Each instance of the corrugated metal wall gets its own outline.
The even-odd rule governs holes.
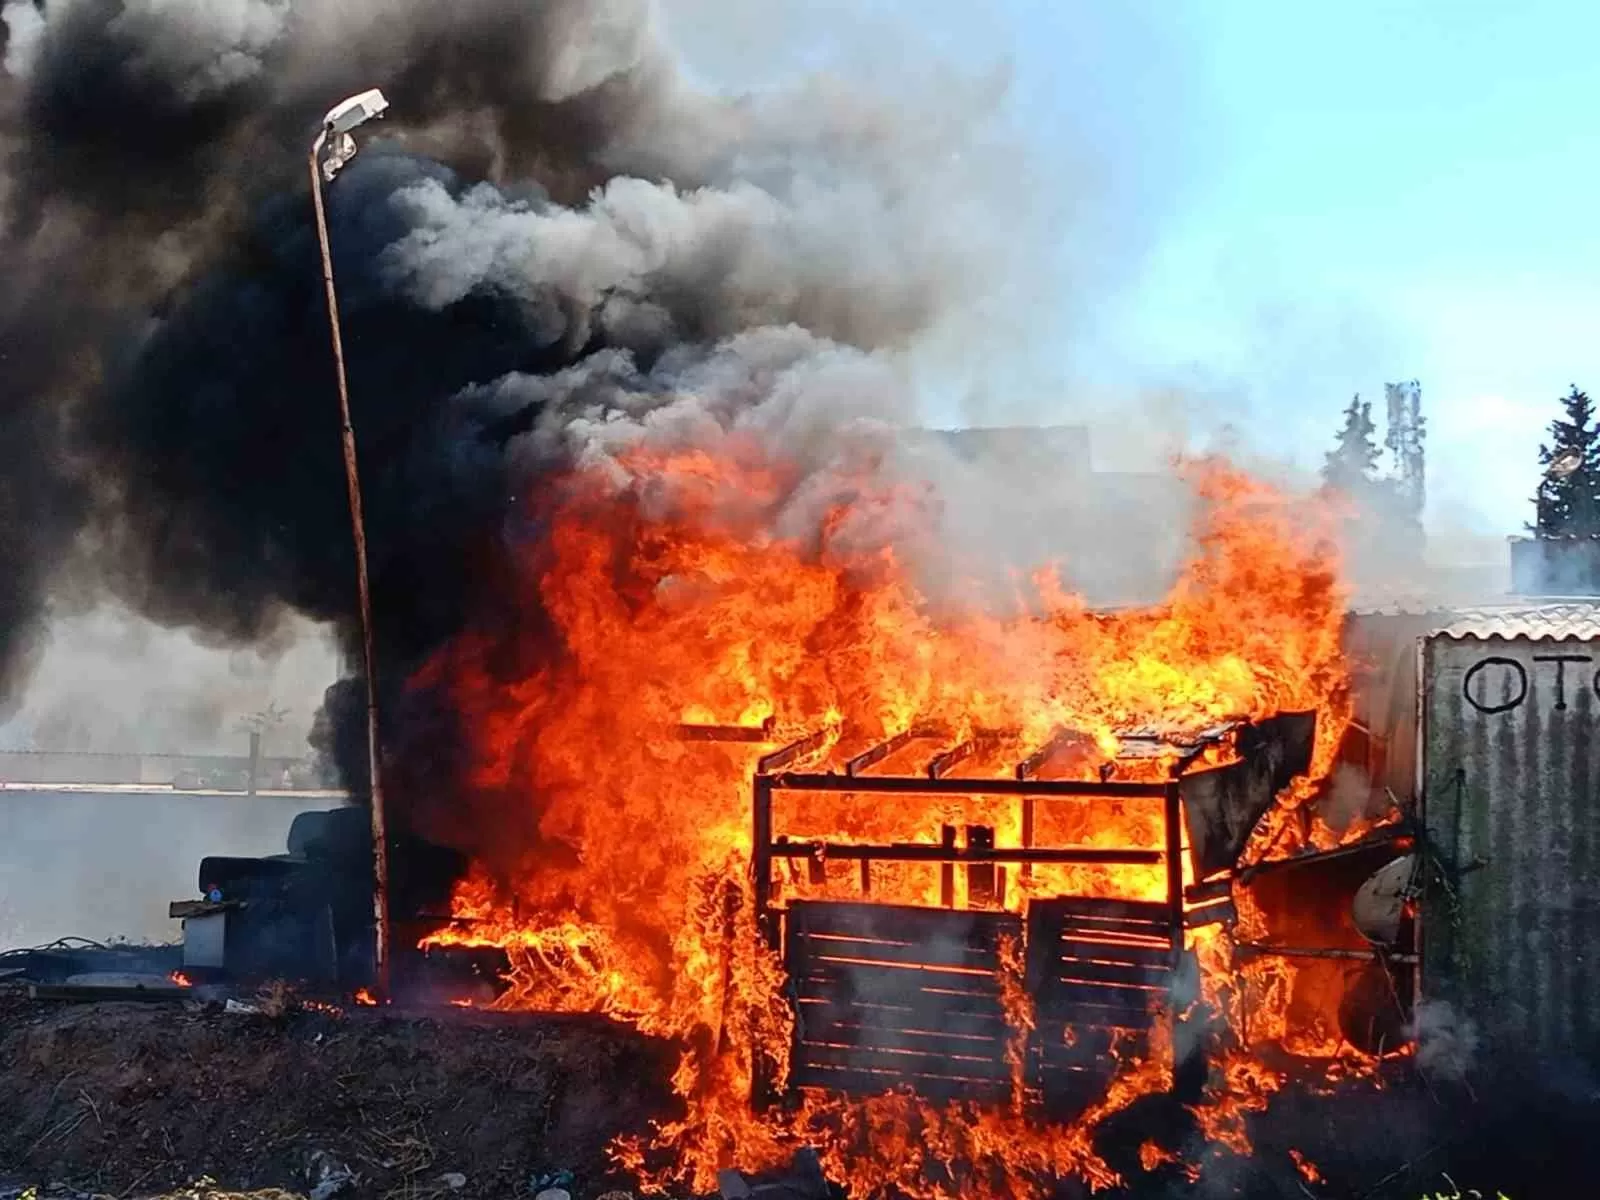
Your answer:
[[[1424,991],[1460,1005],[1499,1046],[1600,1061],[1600,739],[1600,639],[1435,636],[1423,643],[1424,801],[1427,828],[1443,855],[1461,867],[1480,857],[1488,864],[1461,877],[1455,905],[1431,887],[1424,908]]]

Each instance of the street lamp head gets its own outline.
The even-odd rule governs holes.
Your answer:
[[[370,120],[381,117],[390,105],[380,89],[370,89],[345,100],[328,111],[324,119],[324,130],[331,135],[345,134]]]
[[[1553,459],[1546,469],[1546,478],[1551,479],[1563,479],[1575,473],[1583,464],[1583,457],[1582,452],[1574,449],[1566,451]]]
[[[322,178],[331,184],[337,173],[356,155],[357,145],[351,134],[353,130],[372,119],[380,118],[388,108],[388,102],[380,90],[370,89],[345,100],[328,111],[313,149],[313,159],[319,157],[326,143],[327,155],[320,161]]]

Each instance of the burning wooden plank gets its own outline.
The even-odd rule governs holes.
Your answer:
[[[760,726],[682,723],[675,727],[675,736],[679,741],[759,744],[770,744],[774,739],[776,719],[769,716]]]

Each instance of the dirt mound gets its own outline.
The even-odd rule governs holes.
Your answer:
[[[594,1195],[611,1182],[603,1149],[612,1137],[638,1131],[671,1108],[666,1086],[673,1058],[669,1048],[602,1020],[462,1012],[447,1019],[383,1010],[291,1011],[277,1017],[203,1011],[170,1003],[108,1003],[59,1007],[0,999],[0,1172],[34,1182],[55,1181],[99,1195],[154,1194],[206,1176],[241,1190],[284,1188],[305,1194],[336,1163],[360,1178],[346,1196],[505,1196],[527,1190],[531,1175],[566,1168]]]

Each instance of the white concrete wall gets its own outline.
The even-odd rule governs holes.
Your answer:
[[[217,853],[250,856],[283,853],[290,824],[298,812],[339,807],[343,798],[334,793],[261,795],[181,793],[158,789],[7,789],[0,790],[0,949],[36,945],[66,936],[157,942],[176,941],[180,935],[178,923],[166,917],[169,901],[196,897],[200,858]]]

